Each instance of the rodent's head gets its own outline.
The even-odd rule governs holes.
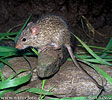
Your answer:
[[[28,24],[21,34],[18,38],[17,42],[15,47],[19,49],[24,49],[30,46],[32,46],[36,45],[35,42],[34,42],[37,36],[37,35],[40,31],[41,30],[37,27],[39,26],[37,25],[32,22],[28,23]]]

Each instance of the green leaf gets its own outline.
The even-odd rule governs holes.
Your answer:
[[[112,95],[105,95],[103,96],[99,96],[99,98],[97,99],[97,96],[93,96],[83,97],[66,97],[59,99],[60,98],[47,99],[42,99],[40,100],[112,100]]]
[[[19,36],[27,24],[30,19],[32,15],[32,13],[28,18],[27,20],[21,29],[18,33],[15,39],[15,43],[16,43]]]
[[[22,69],[20,70],[14,74],[10,76],[7,80],[11,80],[12,79],[19,74],[25,72],[29,70],[27,69]]]
[[[1,70],[0,71],[0,79],[3,81],[5,81],[5,78]]]
[[[1,63],[0,64],[0,70],[6,65],[2,63]]]
[[[97,66],[88,62],[84,61],[81,60],[81,62],[85,63],[90,66],[91,66],[101,75],[111,84],[112,84],[112,78],[105,72],[100,68]]]
[[[86,61],[93,63],[99,63],[100,64],[98,60],[94,59],[83,59]],[[112,61],[112,59],[104,59],[102,60],[108,61]]]
[[[111,66],[112,66],[112,64],[106,61],[101,58],[91,50],[88,46],[75,35],[72,33],[72,34],[83,46],[90,54],[100,62],[100,64],[105,64]]]
[[[93,46],[89,46],[88,44],[88,47],[93,48],[105,50],[107,49],[105,47]],[[81,47],[83,46],[81,45],[77,45]]]
[[[5,46],[0,46],[0,52],[13,52],[17,50],[16,48]]]
[[[0,58],[0,61],[5,64],[8,65],[16,74],[16,72],[12,66],[5,60]]]
[[[0,89],[4,89],[18,86],[19,85],[23,84],[27,82],[31,79],[31,74],[29,74],[27,75],[19,78],[11,79],[13,80],[8,80],[1,82],[0,83]]]
[[[7,33],[11,33],[12,30],[23,25],[24,24],[18,24],[10,28],[7,32]]]
[[[43,100],[90,100],[85,98],[87,97],[64,97],[66,98],[57,99],[59,98],[47,99],[40,99]]]
[[[50,95],[54,95],[54,93],[53,93],[39,89],[35,88],[31,88],[26,91],[39,94]]]
[[[45,84],[45,80],[43,80],[42,87],[42,91],[44,88]],[[39,98],[42,98],[42,96],[41,94]]]
[[[5,38],[3,37],[1,37],[0,40],[0,42]]]
[[[32,50],[38,57],[39,53],[37,51],[37,49],[36,51],[33,47]]]
[[[7,100],[2,97],[4,93],[10,92],[14,91],[14,88],[9,89],[0,91],[0,99],[5,100]],[[9,99],[8,98],[8,100],[9,100]]]
[[[16,48],[4,46],[0,46],[0,56],[4,56],[8,57],[9,56],[16,55],[18,50]]]
[[[18,32],[13,32],[9,33],[0,33],[0,39],[2,37],[9,36],[13,36],[18,34]]]
[[[106,47],[107,50],[112,50],[112,36]]]
[[[32,88],[28,89],[24,89],[15,91],[15,93],[20,93],[25,91],[34,93],[39,94],[49,95],[53,95],[55,94],[47,91],[46,91],[36,88]]]
[[[108,53],[109,50],[112,50],[112,36],[108,43],[106,47],[106,49],[103,53],[101,57],[106,57]]]

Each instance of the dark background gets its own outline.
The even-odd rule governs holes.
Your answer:
[[[69,23],[70,29],[71,30],[84,41],[89,44],[94,45],[96,45],[105,46],[109,40],[112,35],[112,0],[0,0],[0,32],[6,32],[13,26],[25,23],[25,22],[31,13],[33,14],[31,19],[30,21],[36,22],[41,15],[52,14],[63,16],[67,21]],[[88,36],[86,36],[81,27],[80,21],[78,16],[81,15],[82,15],[86,17],[87,19],[97,31],[105,35],[106,36],[100,36],[99,34],[95,34],[94,37],[91,38],[91,34],[88,38]],[[19,27],[15,29],[17,31],[21,28]],[[94,38],[93,40],[91,39]],[[9,44],[10,46],[10,43]]]

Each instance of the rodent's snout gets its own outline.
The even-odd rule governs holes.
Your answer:
[[[22,45],[18,44],[16,44],[15,48],[22,49]]]

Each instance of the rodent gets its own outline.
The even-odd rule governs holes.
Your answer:
[[[84,68],[80,66],[76,60],[75,56],[73,54],[70,41],[71,35],[71,33],[69,29],[67,24],[66,23],[64,19],[59,16],[53,15],[48,15],[43,17],[42,17],[35,23],[32,22],[28,23],[28,24],[19,37],[16,44],[16,48],[20,49],[24,49],[29,46],[35,47],[38,48],[39,52],[40,52],[50,46],[54,48],[55,49],[59,49],[64,46],[67,48],[70,55],[75,65],[82,71],[91,78],[91,80],[95,83],[97,87],[101,89],[103,87],[99,85],[96,80],[89,75],[86,70],[82,69]]]

